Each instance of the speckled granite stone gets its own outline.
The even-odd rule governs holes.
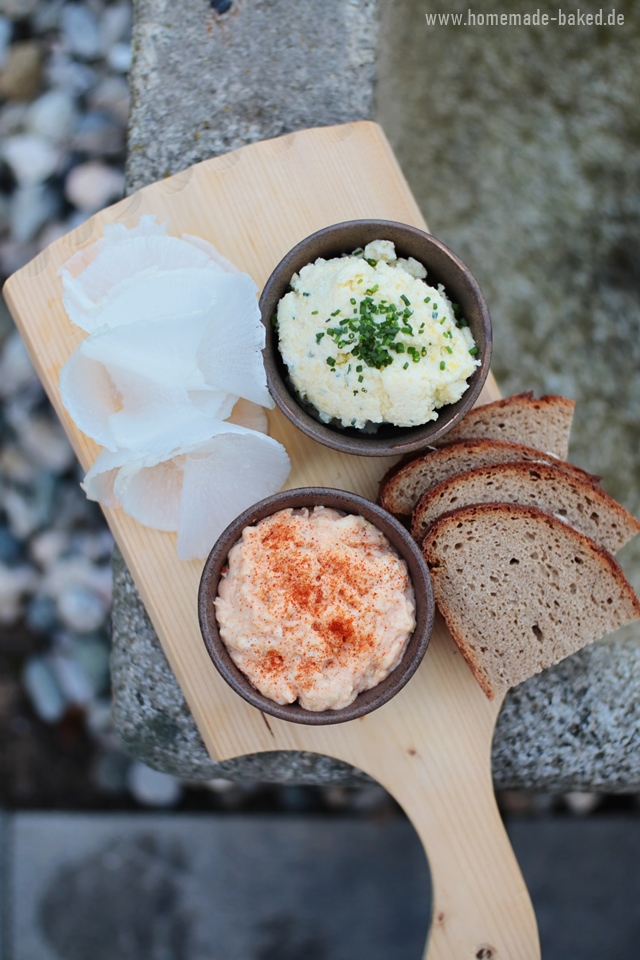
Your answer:
[[[236,0],[227,14],[220,16],[203,0],[187,0],[178,6],[165,0],[137,0],[135,5],[134,60],[130,78],[132,96],[127,177],[128,193],[207,157],[301,128],[344,122],[372,117],[378,20],[376,0]],[[114,693],[114,716],[118,731],[129,752],[155,767],[189,778],[223,777],[281,782],[353,784],[371,782],[367,776],[336,760],[307,753],[268,753],[217,764],[209,757],[123,561],[115,555],[112,670]]]
[[[425,27],[423,5],[416,0],[385,4],[378,64],[378,113],[434,232],[460,252],[481,281],[491,307],[496,329],[496,370],[504,393],[531,388],[565,393],[579,400],[573,458],[604,476],[608,489],[638,511],[640,393],[632,388],[638,364],[637,268],[630,253],[639,230],[638,192],[629,188],[638,174],[638,153],[627,149],[637,138],[635,106],[640,85],[629,49],[639,33],[630,18],[625,32],[523,28],[486,31]],[[164,0],[137,0],[128,177],[129,191],[213,154],[294,129],[373,116],[378,20],[376,4],[362,0],[240,0],[221,18],[199,0],[175,6]],[[640,788],[640,633],[630,631],[584,651],[510,692],[500,716],[492,752],[495,786],[515,788],[636,790]],[[126,747],[147,763],[189,778],[220,776],[294,782],[362,782],[362,775],[334,761],[305,754],[270,754],[218,764],[211,762],[124,565],[116,560],[113,667],[115,720]],[[640,552],[626,549],[625,563],[636,586],[640,583]],[[515,0],[490,1],[483,11],[516,9]],[[434,0],[429,10],[446,9],[445,0]]]
[[[228,13],[218,16],[205,0],[186,0],[178,5],[167,0],[135,0],[134,63],[130,74],[132,109],[129,132],[127,177],[130,191],[202,160],[256,141],[304,128],[345,122],[372,117],[378,23],[377,0],[234,0]]]

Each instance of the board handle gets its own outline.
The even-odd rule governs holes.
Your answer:
[[[424,956],[426,960],[540,960],[540,947],[536,919],[528,892],[499,813],[489,776],[483,790],[464,788],[464,783],[446,783],[447,771],[439,764],[437,769],[423,770],[425,786],[433,776],[438,780],[438,803],[433,803],[433,790],[415,790],[399,799],[419,835],[429,862],[433,890],[432,919]]]

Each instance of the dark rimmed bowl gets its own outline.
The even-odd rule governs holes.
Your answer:
[[[242,513],[227,527],[214,546],[205,564],[199,588],[198,612],[201,631],[208,652],[217,670],[230,686],[245,700],[265,713],[284,720],[313,725],[333,724],[356,719],[380,707],[398,693],[416,671],[426,651],[433,626],[435,606],[430,578],[419,549],[406,529],[388,513],[364,498],[341,490],[311,487],[285,491],[264,499]],[[380,530],[407,564],[416,599],[416,625],[400,663],[388,677],[375,687],[358,695],[352,704],[342,709],[317,712],[308,711],[296,704],[280,705],[259,693],[234,664],[219,634],[214,605],[222,569],[226,564],[230,549],[240,540],[243,529],[285,508],[315,507],[320,505],[363,516]]]
[[[492,346],[492,334],[490,316],[478,284],[468,269],[450,249],[430,235],[414,227],[392,221],[376,220],[357,220],[337,224],[324,228],[298,243],[279,263],[267,281],[260,300],[260,310],[266,330],[266,343],[263,354],[269,390],[275,402],[289,420],[307,435],[328,446],[349,454],[371,456],[404,455],[423,448],[439,440],[462,419],[478,398],[489,371]],[[323,424],[308,412],[287,385],[287,370],[278,350],[277,334],[271,321],[280,300],[286,293],[293,274],[320,257],[327,259],[348,253],[376,239],[387,239],[394,242],[398,256],[415,258],[427,268],[427,283],[434,287],[442,283],[450,300],[460,305],[479,349],[481,364],[469,378],[467,390],[458,402],[440,408],[437,420],[419,426],[406,428],[382,424],[374,436],[355,429]]]

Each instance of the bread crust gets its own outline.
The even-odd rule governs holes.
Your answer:
[[[592,482],[598,483],[600,478],[588,473],[569,463],[558,459],[536,448],[501,440],[472,439],[463,440],[437,448],[433,448],[420,456],[398,462],[387,471],[380,482],[378,502],[382,507],[396,516],[409,516],[420,498],[433,484],[423,485],[409,508],[402,494],[421,471],[435,471],[438,464],[443,465],[447,459],[451,461],[451,469],[447,476],[466,471],[470,467],[461,462],[456,470],[456,460],[471,460],[476,457],[479,461],[474,466],[509,460],[525,460],[537,462],[549,463]],[[490,459],[494,454],[496,459]]]
[[[438,442],[437,446],[463,439],[481,438],[494,439],[503,439],[511,442],[530,443],[530,439],[538,434],[546,439],[530,444],[562,459],[567,459],[569,437],[576,401],[557,395],[545,395],[537,400],[530,390],[475,407]]]
[[[550,513],[560,513],[567,502],[585,503],[589,505],[581,514],[578,510],[565,518],[567,522],[583,532],[606,549],[614,553],[640,531],[640,522],[597,484],[594,478],[570,473],[552,464],[527,461],[507,461],[501,463],[474,468],[449,477],[430,489],[421,497],[412,514],[411,533],[419,544],[436,518],[427,521],[428,514],[436,508],[439,500],[445,501],[451,496],[464,497],[467,485],[483,488],[481,499],[471,499],[476,493],[470,493],[470,500],[460,502],[455,509],[474,503],[503,502],[517,503],[497,489],[494,496],[488,488],[491,481],[510,480],[522,486],[522,496],[540,495],[552,487],[562,487],[563,502],[551,503],[551,497],[544,503],[530,503]],[[438,515],[453,508],[445,506]],[[597,507],[596,520],[591,519]],[[601,525],[600,515],[604,521]]]

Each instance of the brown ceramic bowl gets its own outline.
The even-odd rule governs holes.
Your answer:
[[[206,647],[217,670],[230,686],[245,700],[265,713],[284,720],[313,725],[333,724],[355,719],[381,706],[398,693],[416,671],[426,651],[432,631],[435,607],[430,578],[420,551],[407,530],[388,513],[364,498],[344,491],[325,488],[300,488],[276,494],[259,502],[238,516],[226,529],[216,543],[205,564],[199,588],[198,607],[200,627]],[[214,605],[222,569],[226,564],[230,549],[240,540],[243,529],[285,508],[313,507],[320,505],[363,516],[383,532],[391,544],[407,564],[414,589],[416,604],[416,625],[400,663],[388,677],[375,687],[359,694],[352,704],[343,709],[314,712],[303,709],[298,704],[280,705],[261,694],[235,666],[219,634]]]
[[[430,235],[412,226],[385,220],[356,220],[326,227],[297,244],[280,262],[267,281],[260,300],[261,315],[266,328],[266,345],[263,353],[268,386],[273,399],[288,419],[302,431],[325,445],[349,454],[372,456],[402,455],[416,451],[440,439],[461,420],[478,398],[489,371],[492,345],[492,334],[489,313],[477,282],[463,263],[442,243]],[[434,287],[442,283],[450,300],[460,305],[478,347],[482,362],[469,379],[469,387],[458,402],[440,408],[437,420],[415,427],[398,427],[388,424],[381,425],[375,435],[356,429],[324,424],[314,417],[300,402],[288,385],[287,370],[278,350],[277,334],[271,321],[294,273],[320,257],[328,259],[364,246],[375,239],[393,240],[399,257],[413,257],[424,265],[428,272],[427,282]]]

